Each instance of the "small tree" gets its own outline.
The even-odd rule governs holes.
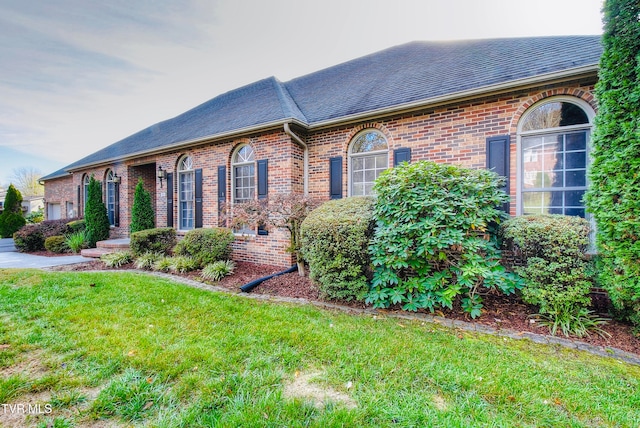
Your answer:
[[[305,275],[304,261],[300,251],[301,239],[300,226],[309,213],[319,205],[318,201],[300,194],[277,194],[273,197],[262,199],[234,205],[232,226],[236,228],[245,227],[249,225],[261,226],[267,229],[271,227],[284,228],[290,232],[290,245],[286,250],[294,254],[301,277]]]
[[[106,208],[102,200],[101,184],[91,175],[88,190],[88,197],[86,205],[85,219],[86,223],[86,234],[87,244],[89,248],[95,247],[97,241],[105,240],[109,238],[110,226]]]
[[[152,204],[150,193],[144,189],[144,184],[142,179],[139,179],[135,189],[130,228],[131,233],[137,232],[143,230],[155,228],[155,215]]]
[[[0,216],[0,237],[5,238],[12,237],[13,234],[26,224],[25,218],[23,217],[21,204],[23,199],[19,190],[11,184],[8,188],[4,203],[4,210]]]

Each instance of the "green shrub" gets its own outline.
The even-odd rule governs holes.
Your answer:
[[[349,301],[354,300],[363,300],[369,288],[368,282],[371,278],[372,269],[368,248],[373,231],[373,209],[374,199],[365,197],[351,197],[326,202],[308,215],[301,225],[301,252],[309,265],[310,277],[319,284],[319,289],[325,298]]]
[[[66,223],[68,229],[70,233],[73,233],[86,230],[86,223],[84,219],[79,219],[77,220],[73,220]]]
[[[45,239],[51,236],[66,235],[69,231],[67,224],[68,220],[48,220],[32,225],[27,225],[14,234],[14,243],[19,252],[28,252],[41,251],[45,250]]]
[[[107,267],[117,268],[132,262],[133,258],[131,252],[127,251],[121,251],[103,255],[99,259],[104,262]]]
[[[482,305],[479,293],[483,289],[497,289],[505,293],[513,293],[520,284],[517,277],[507,272],[500,264],[500,251],[489,232],[491,225],[500,221],[505,214],[496,209],[509,199],[500,189],[502,183],[497,174],[486,170],[473,170],[450,165],[422,161],[412,164],[403,164],[381,174],[374,186],[377,197],[375,212],[377,222],[371,247],[372,259],[375,268],[371,290],[366,301],[377,307],[387,307],[393,304],[402,304],[403,309],[415,311],[420,308],[434,309],[440,307],[450,308],[460,296],[462,308],[473,317],[480,316]]]
[[[198,229],[190,230],[176,246],[173,253],[180,256],[188,256],[193,258],[198,268],[217,261],[229,259],[231,252],[231,244],[234,239],[234,235],[230,229],[222,228],[208,228],[204,229]]]
[[[546,216],[523,216],[510,219],[503,226],[503,245],[506,250],[519,253],[525,263],[524,267],[518,267],[514,270],[525,279],[526,285],[522,290],[523,301],[539,306],[540,315],[552,322],[548,324],[553,334],[559,327],[565,335],[572,333],[579,336],[584,335],[584,325],[590,324],[585,318],[590,314],[587,310],[591,303],[590,294],[592,283],[588,275],[589,269],[587,251],[589,244],[589,223],[583,218],[557,215]]]
[[[170,262],[170,270],[174,272],[183,273],[189,272],[195,270],[199,267],[197,261],[193,257],[187,256],[176,256],[169,258]]]
[[[86,245],[86,234],[84,230],[81,230],[65,235],[65,242],[67,247],[74,253],[79,253]]]
[[[174,228],[156,228],[154,229],[148,229],[132,233],[130,237],[130,248],[134,256],[138,257],[149,252],[154,253],[168,254],[175,245],[176,243],[176,233]]]
[[[27,223],[24,217],[23,217],[21,204],[23,199],[21,193],[11,184],[8,189],[4,200],[3,211],[0,215],[0,238],[9,238]]]
[[[106,208],[102,199],[102,192],[100,183],[91,175],[88,188],[88,197],[85,210],[86,232],[86,241],[89,248],[95,248],[96,242],[109,239],[110,226]]]
[[[164,255],[160,253],[149,252],[136,257],[135,264],[136,268],[141,269],[148,270],[152,270],[156,264]]]
[[[44,211],[42,208],[40,209],[32,212],[28,214],[25,218],[27,224],[32,224],[39,223],[43,221],[44,221]]]
[[[45,239],[45,249],[51,252],[56,253],[62,253],[67,252],[68,248],[65,242],[66,240],[65,236],[57,235],[59,236],[52,236]]]
[[[201,273],[201,277],[205,279],[214,281],[218,281],[227,276],[233,273],[235,268],[235,264],[233,261],[229,260],[224,261],[220,260],[210,264],[206,265],[203,269]]]
[[[144,181],[140,178],[136,186],[134,194],[134,199],[132,209],[130,228],[131,233],[154,228],[155,226],[155,215],[152,204],[150,193],[144,189]]]
[[[171,270],[172,264],[172,257],[164,256],[162,257],[161,257],[154,263],[153,270],[163,272],[167,272]]]

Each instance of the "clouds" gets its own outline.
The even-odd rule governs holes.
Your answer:
[[[24,163],[12,167],[29,166],[29,155],[35,154],[51,161],[52,171],[157,122],[174,116],[221,93],[272,75],[285,80],[395,45],[414,40],[475,38],[536,35],[591,34],[600,32],[600,0],[538,0],[534,2],[491,0],[327,0],[321,2],[301,0],[109,0],[0,0],[0,183],[6,182],[8,151],[25,153]]]

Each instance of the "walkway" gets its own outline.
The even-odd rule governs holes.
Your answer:
[[[0,268],[41,268],[80,263],[95,260],[90,258],[79,256],[67,256],[47,257],[17,252],[12,239],[10,238],[0,239]]]

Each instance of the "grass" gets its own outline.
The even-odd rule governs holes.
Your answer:
[[[453,427],[484,426],[500,427],[529,426],[577,427],[584,426],[640,426],[640,367],[571,350],[447,329],[428,323],[350,315],[301,306],[263,302],[190,288],[167,280],[134,273],[50,273],[26,270],[0,270],[0,346],[0,374],[36,354],[45,370],[36,376],[22,373],[0,378],[0,403],[27,401],[30,394],[50,390],[54,409],[48,421],[62,427],[98,420],[162,427],[247,426],[327,427],[338,426],[442,426]],[[313,385],[349,395],[358,405],[353,409],[336,401],[320,408],[307,398],[285,398],[283,388],[301,373],[318,373]],[[99,390],[96,398],[89,398],[85,390]]]

